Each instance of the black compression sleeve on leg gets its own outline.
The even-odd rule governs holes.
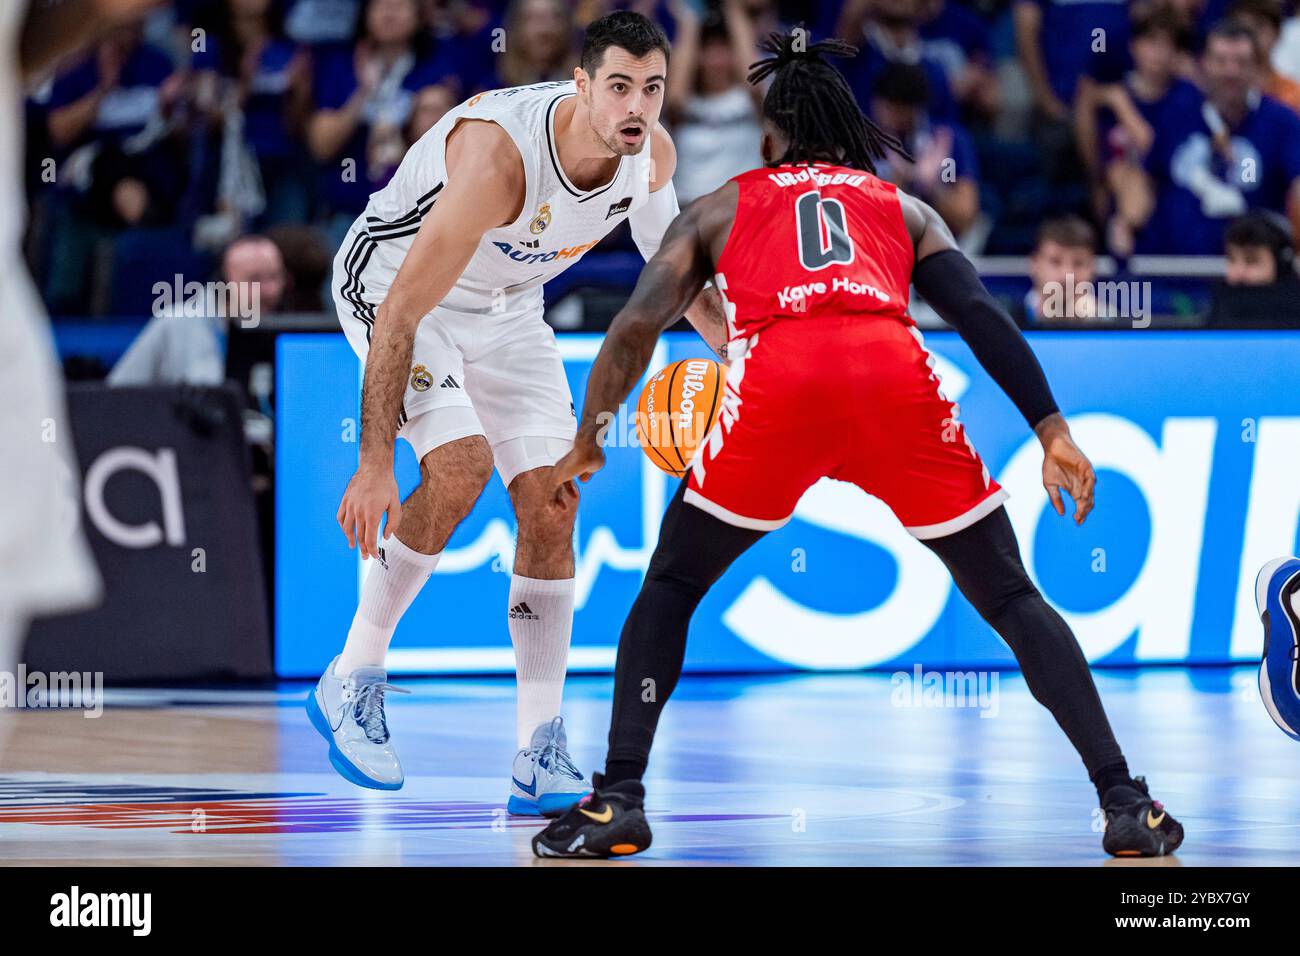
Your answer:
[[[730,525],[683,501],[686,480],[682,482],[665,514],[658,543],[641,590],[623,628],[617,654],[613,708],[604,786],[643,776],[660,713],[676,685],[681,674],[689,622],[700,600],[712,585],[739,556],[765,533]]]
[[[1004,308],[989,294],[969,260],[959,250],[949,249],[926,257],[915,264],[912,283],[935,312],[957,331],[972,350],[982,366],[1012,401],[1032,428],[1058,409],[1041,367],[1021,332]]]
[[[947,536],[921,541],[943,561],[962,593],[1012,650],[1033,696],[1050,711],[1080,755],[1091,779],[1101,788],[1117,771],[1127,778],[1127,767],[1106,715],[1084,654],[1066,622],[1045,600],[1024,571],[1014,532],[1004,508],[999,509],[963,530]]]

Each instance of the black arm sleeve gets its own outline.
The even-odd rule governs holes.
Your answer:
[[[969,260],[959,250],[949,249],[925,257],[916,264],[913,273],[913,285],[936,313],[955,329],[969,346],[982,366],[1016,406],[1032,428],[1058,409],[1040,364],[1020,331],[1004,308],[989,294]]]

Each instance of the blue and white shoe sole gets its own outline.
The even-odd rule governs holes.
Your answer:
[[[309,691],[305,705],[311,724],[329,744],[329,758],[332,765],[339,774],[350,782],[368,789],[395,791],[403,786],[404,780],[393,783],[379,782],[367,776],[344,755],[335,742],[333,731],[316,698],[316,688]]]
[[[507,803],[507,812],[512,815],[533,816],[560,816],[590,792],[588,790],[577,793],[543,794],[540,798],[534,799],[511,793]]]
[[[1255,592],[1257,609],[1262,619],[1267,610],[1268,616],[1267,652],[1261,663],[1258,680],[1261,697],[1270,716],[1280,729],[1294,739],[1300,740],[1299,721],[1289,721],[1280,711],[1273,693],[1268,669],[1269,657],[1283,657],[1291,665],[1293,686],[1295,679],[1295,670],[1300,664],[1297,660],[1297,646],[1300,641],[1293,618],[1280,603],[1280,595],[1287,583],[1300,573],[1300,564],[1274,589],[1272,580],[1283,566],[1297,559],[1288,556],[1275,559],[1264,566],[1257,575]],[[1278,598],[1276,609],[1270,610],[1269,598],[1274,592]]]

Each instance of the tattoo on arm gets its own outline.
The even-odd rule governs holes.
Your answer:
[[[687,318],[700,336],[711,349],[725,361],[726,357],[726,345],[729,337],[729,333],[725,311],[720,294],[716,288],[705,288],[697,296],[686,313]]]

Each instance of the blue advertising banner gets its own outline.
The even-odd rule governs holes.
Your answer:
[[[1300,515],[1300,393],[1290,376],[1300,369],[1300,333],[1128,332],[1051,332],[1030,336],[1077,440],[1099,471],[1096,510],[1081,528],[1053,513],[1041,485],[1039,445],[1018,414],[953,333],[927,334],[944,387],[991,471],[1012,496],[1007,504],[1030,574],[1074,629],[1090,661],[1106,664],[1259,660],[1263,636],[1253,603],[1254,573],[1269,558],[1296,552]],[[790,525],[764,538],[735,564],[702,603],[692,624],[686,668],[696,671],[1002,666],[1013,662],[1008,650],[958,593],[938,560],[903,531],[883,504],[850,485],[824,479],[804,496]],[[358,459],[360,365],[341,335],[286,335],[279,337],[277,453],[277,672],[286,677],[316,676],[342,647],[366,569],[334,523],[339,501]],[[449,543],[437,571],[399,626],[388,665],[394,673],[508,672],[514,667],[505,614],[515,528],[507,494],[496,478]],[[656,470],[632,441],[609,450],[607,467],[584,487],[576,535],[577,573],[572,669],[611,668],[618,635],[649,559],[674,481]],[[572,388],[579,405],[599,336],[560,336]],[[694,335],[669,335],[659,345],[651,371],[673,360],[708,354]],[[398,477],[404,496],[416,483],[419,470],[408,445],[398,442]]]

